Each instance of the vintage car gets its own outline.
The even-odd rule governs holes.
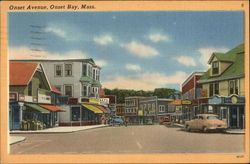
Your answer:
[[[164,117],[159,120],[159,124],[170,124],[171,123],[169,117]]]
[[[114,126],[115,125],[120,125],[118,126],[124,125],[124,121],[123,121],[122,117],[118,116],[113,116],[110,121],[110,124]]]
[[[223,121],[218,118],[218,115],[212,114],[197,114],[192,120],[188,121],[185,122],[185,127],[186,131],[196,130],[200,130],[204,132],[213,131],[223,131],[227,129],[227,123]]]

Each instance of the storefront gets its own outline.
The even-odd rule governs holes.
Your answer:
[[[207,113],[211,113],[216,114],[220,117],[219,118],[227,122],[229,128],[236,129],[244,129],[245,127],[245,97],[240,97],[236,95],[234,95],[227,97],[223,97],[215,96],[209,99],[208,102],[208,108]]]

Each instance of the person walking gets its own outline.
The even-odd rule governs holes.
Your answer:
[[[126,119],[125,121],[125,125],[127,128],[128,123],[128,119]]]

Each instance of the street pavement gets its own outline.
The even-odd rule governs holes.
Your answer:
[[[10,153],[13,154],[84,154],[99,154],[122,153],[120,154],[129,153],[242,153],[244,148],[244,134],[233,135],[235,134],[213,133],[187,132],[182,130],[181,128],[166,127],[162,125],[149,125],[147,126],[130,126],[126,127],[122,126],[108,127],[70,133],[36,134],[22,134],[23,137],[26,137],[26,140],[10,146]],[[21,134],[11,134],[11,136],[17,136]]]

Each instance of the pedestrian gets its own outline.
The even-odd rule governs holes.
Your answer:
[[[126,119],[125,121],[125,125],[127,128],[128,123],[128,119]]]

